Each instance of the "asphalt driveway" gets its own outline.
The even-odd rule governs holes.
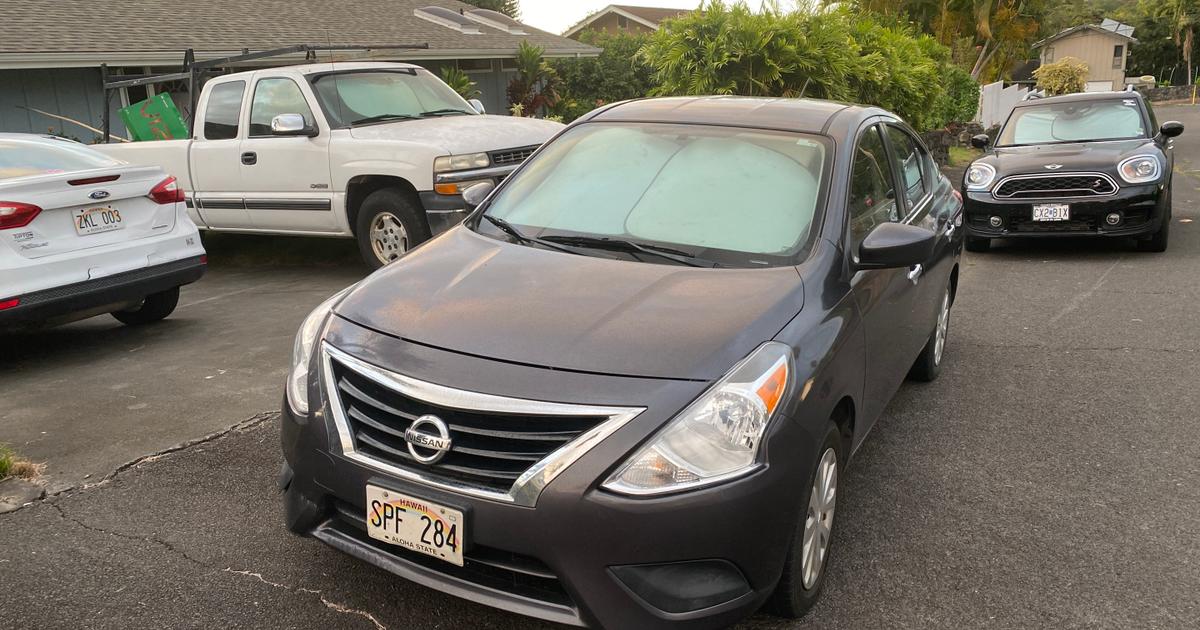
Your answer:
[[[835,554],[823,602],[800,623],[758,615],[743,628],[1197,628],[1200,619],[1200,327],[1200,135],[1179,139],[1172,246],[1166,254],[1140,254],[1124,241],[1012,244],[965,258],[943,376],[936,383],[903,387],[850,468],[840,502]],[[105,481],[69,491],[0,518],[0,626],[50,628],[540,628],[549,626],[423,589],[283,530],[274,482],[280,455],[275,409],[295,327],[311,305],[363,274],[354,263],[259,268],[220,267],[186,294],[177,322],[132,332],[101,322],[81,323],[26,340],[0,366],[0,437],[50,464],[52,485],[64,488],[104,478],[124,462],[218,431],[222,434],[124,468]],[[1200,108],[1162,107],[1159,119],[1180,119],[1200,134]]]

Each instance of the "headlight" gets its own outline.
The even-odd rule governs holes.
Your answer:
[[[635,495],[651,495],[710,485],[746,474],[760,467],[759,447],[769,423],[782,401],[791,377],[791,351],[785,344],[769,342],[761,346],[671,421],[606,481],[603,487],[616,492]]]
[[[1161,173],[1161,167],[1157,158],[1152,155],[1140,155],[1123,160],[1119,165],[1118,171],[1123,179],[1128,183],[1147,183],[1157,180]]]
[[[972,164],[967,170],[966,177],[967,189],[974,191],[985,191],[989,189],[996,177],[996,169],[987,163],[981,163],[977,162]]]
[[[488,167],[490,164],[490,159],[487,153],[475,153],[460,155],[444,156],[436,158],[434,162],[434,172],[437,173],[457,171]]]
[[[294,342],[292,365],[286,389],[288,399],[294,412],[300,415],[305,415],[309,412],[307,382],[312,353],[319,339],[320,333],[332,309],[354,286],[350,286],[324,301],[309,314],[300,327]]]

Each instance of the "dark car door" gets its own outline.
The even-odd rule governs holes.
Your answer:
[[[851,279],[851,287],[864,322],[866,342],[864,401],[863,418],[872,424],[896,391],[910,368],[916,356],[910,339],[917,291],[909,278],[910,268],[858,270]],[[849,222],[847,238],[849,255],[855,260],[861,242],[873,228],[888,222],[903,222],[908,213],[903,193],[897,194],[896,178],[884,139],[883,123],[876,122],[865,126],[859,134],[854,150],[847,213]]]

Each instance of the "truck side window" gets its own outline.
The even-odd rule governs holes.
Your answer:
[[[274,117],[283,114],[301,114],[309,126],[314,124],[311,110],[301,90],[293,80],[286,78],[266,78],[258,81],[255,87],[251,108],[249,132],[250,137],[272,136],[271,122]]]
[[[233,139],[238,137],[240,113],[245,87],[245,81],[232,81],[214,87],[208,99],[204,122],[204,137],[208,140],[214,140]]]
[[[878,125],[874,125],[863,133],[855,150],[851,177],[848,206],[853,247],[857,246],[875,226],[888,222],[898,222],[902,218],[898,209],[892,172]]]

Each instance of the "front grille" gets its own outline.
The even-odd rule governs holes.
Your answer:
[[[494,166],[520,165],[540,147],[536,145],[533,146],[497,151],[490,153],[491,161]]]
[[[365,509],[343,501],[335,501],[334,522],[339,531],[382,552],[449,576],[503,592],[563,606],[573,607],[572,600],[556,575],[549,567],[536,558],[478,544],[471,545],[464,553],[464,567],[459,567],[439,559],[415,552],[371,538],[366,532]]]
[[[333,358],[331,364],[339,401],[357,453],[395,467],[458,484],[503,493],[508,492],[519,477],[536,463],[610,417],[577,415],[573,416],[524,415],[459,409],[431,404],[396,391],[361,374]],[[451,448],[442,459],[432,464],[421,464],[410,454],[404,434],[417,418],[429,414],[439,417],[449,428]]]
[[[1015,232],[1033,233],[1056,232],[1083,232],[1096,231],[1096,222],[1094,218],[1073,219],[1066,221],[1034,221],[1030,218],[1022,217],[1011,217],[1009,226],[1009,230]]]
[[[1102,174],[1068,173],[1064,174],[1039,176],[1016,176],[1005,179],[996,187],[993,195],[997,198],[1005,199],[1020,198],[1024,199],[1104,196],[1115,194],[1118,189],[1112,179]]]

